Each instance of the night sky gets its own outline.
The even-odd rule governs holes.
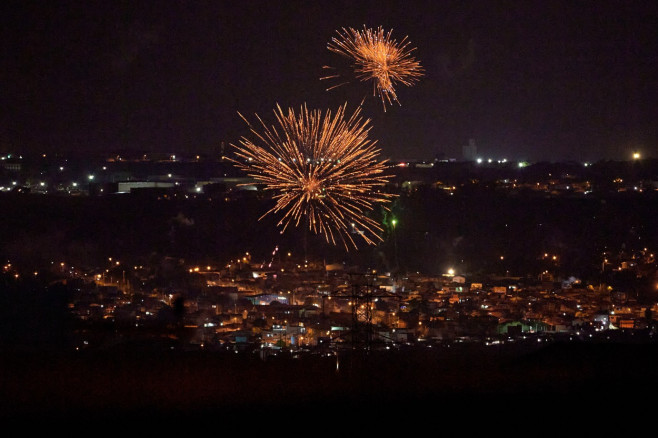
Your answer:
[[[0,151],[60,152],[121,150],[211,153],[249,133],[238,112],[252,119],[255,113],[272,122],[274,105],[333,109],[347,101],[349,113],[365,97],[363,114],[372,120],[371,137],[377,140],[384,156],[399,158],[462,158],[462,146],[473,138],[482,157],[537,161],[628,159],[635,149],[656,157],[658,137],[658,37],[658,5],[650,1],[316,1],[4,1],[0,7],[2,62],[0,70]],[[328,92],[322,65],[341,66],[345,61],[325,47],[340,27],[390,28],[398,41],[407,35],[426,74],[415,87],[398,86],[400,104],[383,110],[381,101],[372,96],[372,84],[353,82]]]

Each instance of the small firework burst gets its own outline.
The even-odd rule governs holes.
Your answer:
[[[359,80],[364,81],[373,80],[373,94],[381,98],[385,111],[387,104],[399,103],[395,87],[399,83],[408,86],[414,85],[424,74],[424,70],[419,61],[415,60],[411,54],[415,49],[409,47],[409,42],[405,36],[400,43],[391,38],[392,29],[386,34],[381,26],[375,30],[364,27],[363,31],[359,31],[352,28],[337,31],[338,37],[334,37],[327,46],[329,50],[352,60],[354,72]],[[336,78],[340,75],[329,75],[321,78],[322,80]],[[344,84],[344,82],[327,89],[332,89]]]
[[[256,142],[244,137],[240,140],[240,145],[232,145],[236,150],[236,158],[233,162],[267,190],[274,192],[275,206],[262,215],[261,219],[271,213],[283,213],[277,225],[283,227],[282,234],[291,223],[298,227],[301,223],[314,233],[324,235],[327,242],[335,245],[341,241],[347,250],[351,247],[358,248],[353,236],[359,236],[369,245],[382,240],[379,234],[383,231],[380,225],[368,215],[376,204],[382,204],[386,209],[386,204],[393,195],[381,191],[392,175],[384,174],[388,166],[387,160],[378,160],[379,150],[375,146],[376,142],[368,139],[369,120],[362,120],[359,106],[350,118],[345,118],[346,103],[332,115],[331,111],[309,110],[304,104],[298,114],[291,108],[285,113],[278,104],[274,111],[279,128],[266,125],[261,118],[256,116],[261,126],[253,126],[245,119]]]

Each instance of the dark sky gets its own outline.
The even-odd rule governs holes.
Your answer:
[[[363,114],[372,120],[371,138],[376,139],[385,156],[404,158],[462,157],[462,145],[474,138],[481,156],[536,161],[627,159],[635,148],[655,157],[658,135],[657,8],[652,1],[348,1],[80,1],[4,1],[0,7],[2,60],[1,73],[0,150],[60,152],[128,149],[179,152],[217,152],[221,143],[235,143],[248,132],[237,111],[249,117],[256,113],[270,121],[274,105],[333,109],[347,101],[349,113],[365,97]],[[397,87],[401,105],[382,110],[381,102],[372,96],[372,85],[354,82],[327,93],[327,81],[320,81],[323,64],[341,66],[341,59],[325,47],[338,28],[364,26],[391,29],[396,40],[407,36],[427,74],[415,87]]]

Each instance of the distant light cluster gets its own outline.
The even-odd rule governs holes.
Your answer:
[[[303,222],[314,233],[324,235],[327,242],[336,245],[340,240],[346,248],[358,248],[353,236],[358,235],[369,245],[383,240],[378,234],[383,230],[378,223],[367,215],[377,203],[384,206],[394,195],[381,192],[381,187],[385,185],[392,175],[385,174],[388,164],[386,160],[378,161],[379,149],[375,147],[376,141],[368,140],[369,120],[362,120],[359,106],[349,118],[345,117],[346,103],[333,114],[329,111],[309,110],[304,104],[298,114],[291,108],[285,113],[278,104],[274,111],[279,127],[269,126],[257,116],[261,126],[255,128],[243,117],[248,124],[256,142],[243,137],[239,145],[235,145],[237,158],[233,162],[268,190],[275,192],[276,205],[264,214],[260,219],[271,213],[284,213],[278,224],[283,227],[282,234],[292,222],[296,226]]]
[[[373,80],[373,94],[381,98],[385,111],[387,104],[399,103],[395,87],[399,83],[410,86],[416,83],[424,74],[424,70],[419,61],[415,60],[411,54],[414,49],[409,47],[409,42],[406,37],[399,43],[391,38],[392,30],[385,33],[381,26],[375,30],[364,27],[363,31],[359,31],[352,28],[337,31],[338,37],[334,37],[327,46],[329,50],[353,60],[356,76],[362,81]],[[326,79],[338,77],[338,75],[330,75],[320,79]],[[337,88],[340,84],[329,88]]]

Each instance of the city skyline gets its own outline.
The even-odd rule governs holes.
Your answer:
[[[405,158],[462,157],[462,148],[473,138],[482,157],[537,161],[626,159],[636,150],[648,157],[656,144],[656,72],[651,63],[657,50],[651,34],[657,7],[639,2],[436,2],[388,3],[384,6],[375,2],[253,2],[237,5],[221,2],[202,4],[169,3],[165,8],[150,2],[120,4],[61,2],[47,4],[14,2],[3,3],[4,96],[7,101],[0,116],[0,144],[4,149],[52,152],[129,149],[178,152],[218,150],[220,144],[236,144],[247,129],[238,114],[257,115],[272,123],[274,106],[335,109],[346,102],[351,111],[363,100],[363,115],[372,119],[372,134],[385,156]],[[398,87],[399,102],[384,112],[370,84],[354,82],[326,92],[327,84],[320,80],[325,65],[336,66],[339,60],[326,46],[339,28],[384,27],[398,41],[407,38],[426,74],[412,87]]]

